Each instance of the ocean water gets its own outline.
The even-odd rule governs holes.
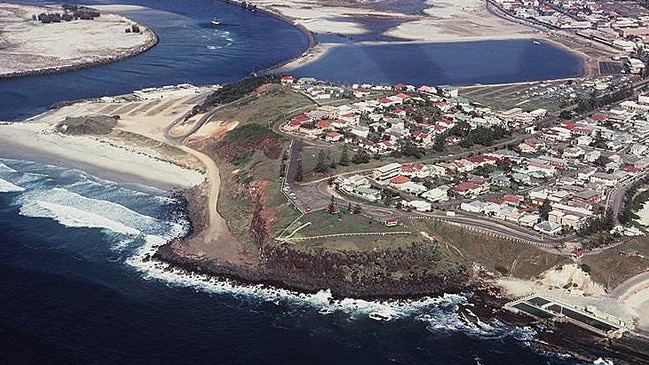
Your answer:
[[[528,327],[510,327],[489,319],[474,325],[458,312],[458,306],[470,304],[470,295],[448,295],[416,301],[372,302],[351,299],[333,300],[327,291],[309,295],[258,286],[241,286],[231,282],[186,275],[145,259],[146,255],[170,238],[183,233],[187,225],[186,217],[179,213],[178,203],[164,192],[142,186],[125,186],[96,178],[79,171],[16,160],[0,159],[0,226],[4,229],[0,252],[0,359],[7,364],[75,364],[205,364],[296,364],[311,363],[334,364],[368,363],[447,364],[575,364],[570,357],[537,352],[529,347],[537,331]],[[368,316],[375,312],[390,316],[390,321],[375,321]]]
[[[405,302],[373,302],[351,299],[333,300],[326,290],[310,295],[257,286],[242,286],[232,282],[185,275],[146,258],[161,244],[187,230],[187,219],[169,193],[145,186],[119,184],[94,177],[83,172],[25,161],[0,158],[0,364],[534,364],[579,364],[565,355],[540,352],[529,346],[539,330],[528,327],[511,327],[493,320],[470,321],[458,309],[471,303],[471,292]],[[143,55],[116,64],[62,74],[5,81],[0,81],[0,120],[28,117],[56,101],[125,92],[134,88],[188,81],[204,83],[235,81],[257,68],[264,68],[300,53],[306,41],[299,32],[276,20],[217,2],[201,0],[117,1],[149,5],[157,10],[128,14],[155,28],[162,39],[160,46]],[[216,13],[227,26],[217,30],[205,26]],[[391,321],[372,320],[372,312],[389,316]]]

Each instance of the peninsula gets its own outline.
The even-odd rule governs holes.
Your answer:
[[[99,11],[91,8],[75,6],[53,7],[30,6],[2,3],[0,9],[0,78],[7,78],[59,72],[113,62],[142,53],[156,45],[158,40],[153,31],[122,16]]]
[[[139,90],[130,94],[73,103],[19,123],[0,124],[0,155],[85,169],[103,178],[182,189],[192,230],[185,236],[146,250],[137,259],[161,270],[265,284],[306,292],[330,289],[334,297],[407,298],[470,290],[486,294],[484,313],[512,319],[502,306],[563,328],[575,324],[607,339],[587,343],[603,351],[625,349],[621,362],[636,363],[648,360],[643,349],[628,344],[646,338],[649,295],[646,210],[649,163],[649,98],[645,68],[649,55],[635,45],[619,62],[608,62],[614,51],[598,49],[585,78],[502,85],[457,87],[433,85],[338,85],[313,78],[272,75],[256,76],[232,84],[198,87],[187,84]],[[395,38],[444,41],[421,30],[434,26],[427,17],[431,12],[442,18],[470,17],[494,4],[466,0],[459,13],[447,14],[441,4],[422,14],[378,14],[404,21],[384,34]],[[265,6],[295,18],[304,26],[319,33],[336,23],[348,24],[344,34],[356,37],[366,32],[352,21],[368,11],[317,9],[325,18],[308,14],[317,4],[289,7],[285,4]],[[491,36],[542,38],[540,31],[522,24],[503,26],[495,15]],[[547,36],[574,44],[560,29]],[[460,35],[451,22],[444,26],[449,38]],[[480,15],[474,19],[478,28],[490,29]],[[506,18],[515,16],[500,6],[495,12]],[[587,350],[575,354],[588,359]]]

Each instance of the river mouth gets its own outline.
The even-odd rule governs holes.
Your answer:
[[[143,0],[120,1],[95,1],[83,2],[87,5],[113,3],[141,6],[145,8],[117,12],[153,30],[159,37],[158,45],[144,54],[108,65],[61,73],[0,81],[0,120],[20,120],[45,111],[48,106],[63,100],[74,100],[121,94],[142,88],[184,83],[202,85],[234,82],[260,71],[282,63],[298,56],[307,48],[309,41],[302,31],[279,19],[244,9],[239,6],[218,1],[163,0],[154,2]],[[223,24],[217,27],[207,26],[216,15]],[[16,1],[20,3],[43,3],[31,1]]]

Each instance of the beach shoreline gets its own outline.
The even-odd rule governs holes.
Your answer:
[[[81,170],[94,176],[119,183],[148,186],[167,191],[174,189],[184,189],[201,183],[203,178],[201,172],[180,166],[155,155],[153,151],[118,145],[105,138],[85,136],[65,136],[52,131],[53,126],[41,123],[19,122],[0,125],[0,154],[1,158],[24,160]]]

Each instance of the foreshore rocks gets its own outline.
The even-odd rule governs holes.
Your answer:
[[[449,275],[427,275],[403,278],[396,278],[381,276],[348,277],[342,268],[360,264],[371,258],[361,253],[351,256],[335,253],[310,254],[277,244],[267,245],[261,249],[262,259],[260,265],[237,265],[200,258],[188,257],[178,253],[174,248],[174,242],[159,247],[153,258],[189,272],[230,279],[245,284],[262,284],[301,292],[314,293],[320,290],[329,289],[334,297],[350,297],[366,299],[374,299],[419,298],[425,296],[434,296],[446,293],[457,293],[469,290],[479,283],[479,279],[468,271],[462,271]]]

